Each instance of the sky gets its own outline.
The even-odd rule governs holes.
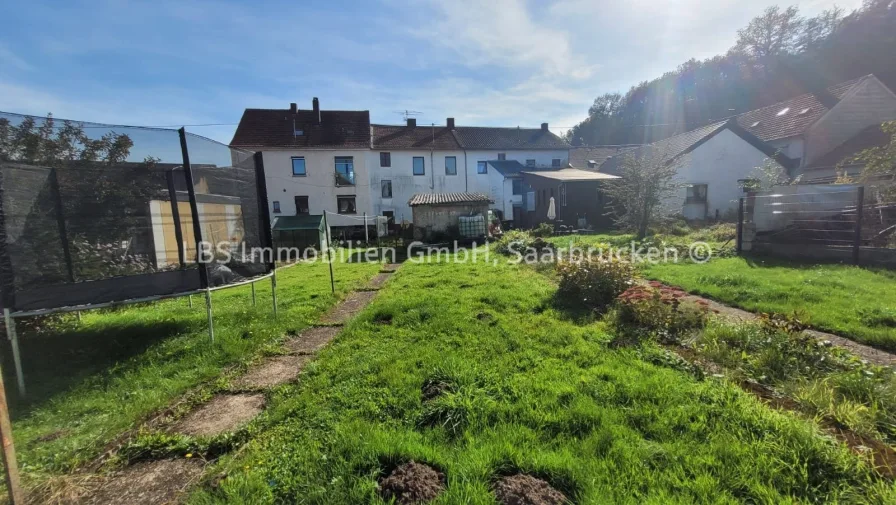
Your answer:
[[[319,97],[322,109],[369,110],[374,123],[401,124],[403,110],[417,111],[418,124],[444,124],[446,117],[455,117],[459,125],[536,127],[546,121],[558,135],[585,118],[593,99],[604,92],[625,91],[638,82],[655,78],[690,58],[702,59],[724,52],[734,44],[736,32],[769,5],[779,3],[772,0],[563,0],[538,2],[521,0],[367,1],[259,1],[155,0],[151,1],[75,0],[65,1],[0,1],[0,111],[118,124],[164,126],[188,125],[187,131],[228,143],[245,108],[287,108],[291,101],[310,109],[312,97]],[[796,4],[803,15],[811,16],[836,4],[830,0],[807,0]],[[848,12],[860,6],[862,0],[836,0]]]

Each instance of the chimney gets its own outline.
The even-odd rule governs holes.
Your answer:
[[[290,103],[290,109],[289,109],[291,114],[296,114],[297,110],[297,104],[295,103]]]
[[[314,97],[312,101],[313,115],[314,113],[315,120],[317,124],[321,124],[320,106],[319,101],[317,97]]]
[[[447,124],[447,128],[451,130],[454,130],[455,128],[455,119],[451,117],[449,117],[446,122]]]
[[[414,118],[409,118],[411,117],[407,118],[407,127],[411,128],[415,128],[416,126],[416,119]]]
[[[548,123],[542,123],[541,125],[541,129],[543,132],[547,132],[548,130]]]

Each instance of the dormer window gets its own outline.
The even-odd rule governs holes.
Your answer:
[[[787,107],[778,112],[777,115],[778,116],[782,116],[788,113],[790,109],[791,108]]]

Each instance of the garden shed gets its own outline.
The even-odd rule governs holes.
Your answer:
[[[276,248],[295,248],[302,251],[308,248],[323,250],[326,245],[326,231],[323,215],[297,215],[295,216],[283,216],[277,218],[273,227],[273,241]]]
[[[441,235],[447,237],[451,236],[473,238],[487,235],[488,225],[487,221],[489,207],[492,202],[488,195],[481,193],[417,193],[409,200],[408,205],[412,208],[415,239],[432,239]],[[465,230],[461,230],[461,221],[463,222]],[[482,218],[474,221],[467,218]]]

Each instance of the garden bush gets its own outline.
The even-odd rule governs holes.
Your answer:
[[[710,311],[706,302],[700,300],[692,302],[685,299],[686,294],[682,289],[665,286],[656,282],[652,282],[647,285],[631,287],[618,296],[612,320],[617,330],[615,344],[619,345],[638,342],[642,340],[655,338],[664,343],[679,342],[684,335],[704,327]]]
[[[554,228],[551,224],[545,223],[540,223],[533,231],[532,229],[531,235],[535,237],[548,237],[552,236],[554,232]]]
[[[559,281],[558,297],[565,302],[577,304],[593,309],[602,310],[612,304],[617,297],[634,283],[635,269],[630,262],[615,260],[606,260],[589,258],[578,261],[562,261],[558,263],[557,270]]]
[[[499,254],[510,255],[518,254],[526,255],[528,249],[534,249],[540,252],[547,249],[554,250],[554,245],[538,237],[533,237],[529,232],[518,230],[510,230],[503,235],[495,244],[495,249]]]

